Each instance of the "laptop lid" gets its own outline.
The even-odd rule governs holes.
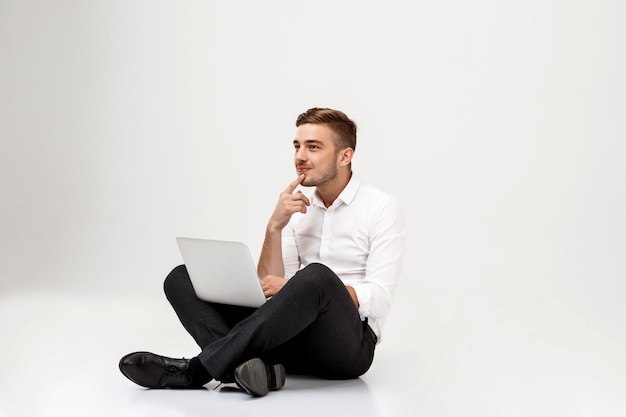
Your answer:
[[[249,249],[243,242],[237,242],[177,237],[177,243],[187,269],[196,294],[201,300],[224,304],[251,307],[258,307],[266,302]]]

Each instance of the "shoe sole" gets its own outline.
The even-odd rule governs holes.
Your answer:
[[[269,386],[269,390],[274,391],[279,390],[284,387],[285,384],[286,374],[284,366],[281,364],[274,365],[269,365],[270,369],[271,377],[271,385]]]
[[[274,365],[266,365],[260,358],[255,358],[242,363],[235,371],[235,381],[238,386],[250,395],[257,397],[265,396],[270,390],[274,391],[283,388],[285,381],[285,373],[284,366],[280,364]]]

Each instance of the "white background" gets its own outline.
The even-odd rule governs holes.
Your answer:
[[[181,235],[246,241],[257,258],[265,226],[279,192],[294,178],[292,142],[296,115],[313,106],[335,107],[344,111],[359,125],[359,140],[353,165],[356,175],[398,197],[406,210],[408,225],[407,258],[385,344],[412,357],[443,366],[440,379],[426,383],[471,387],[487,378],[496,385],[522,381],[561,386],[561,391],[537,394],[541,404],[564,404],[588,394],[587,415],[613,415],[626,382],[626,162],[626,3],[615,1],[375,1],[76,1],[0,0],[0,300],[34,290],[55,293],[99,294],[110,298],[161,297],[162,278],[181,260],[174,238]],[[499,365],[517,362],[517,374],[499,375]],[[500,400],[514,404],[525,402],[511,391]],[[472,389],[454,397],[472,403]]]

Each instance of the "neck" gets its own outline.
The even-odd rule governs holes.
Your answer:
[[[336,179],[330,182],[318,185],[316,188],[318,194],[324,203],[325,207],[327,208],[331,206],[339,195],[344,189],[350,181],[352,174],[351,170],[343,175],[338,175]]]

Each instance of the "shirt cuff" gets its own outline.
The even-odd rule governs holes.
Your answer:
[[[352,286],[356,294],[359,304],[358,310],[361,320],[363,320],[370,315],[371,293],[371,289],[366,285],[362,285],[357,284]]]

